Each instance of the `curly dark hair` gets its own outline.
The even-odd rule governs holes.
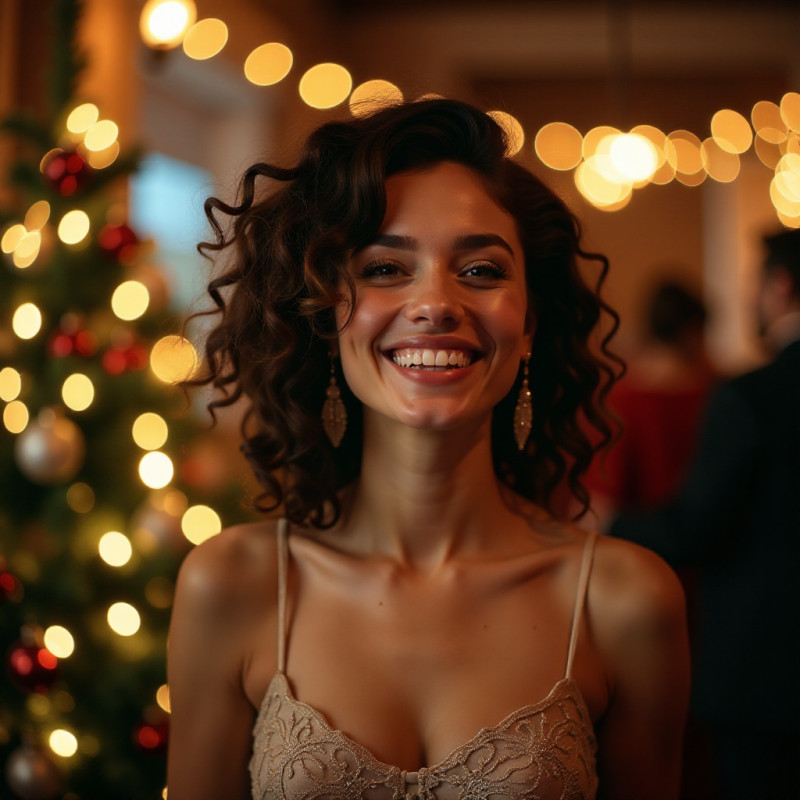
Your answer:
[[[288,169],[258,162],[243,174],[235,206],[210,197],[204,206],[217,241],[198,245],[204,255],[232,247],[228,270],[209,284],[208,291],[216,307],[206,313],[220,316],[205,342],[206,373],[191,384],[211,385],[222,393],[207,405],[211,414],[245,396],[250,404],[242,423],[243,449],[263,490],[255,503],[261,512],[282,508],[289,520],[327,528],[341,515],[338,491],[358,477],[361,464],[362,413],[360,405],[338,374],[349,421],[342,445],[333,449],[323,432],[320,415],[329,378],[331,341],[337,336],[334,308],[342,300],[341,285],[347,286],[352,311],[355,288],[346,266],[351,253],[375,238],[386,211],[385,181],[394,174],[450,161],[465,166],[480,178],[490,197],[514,217],[525,257],[527,287],[538,321],[532,348],[533,426],[527,449],[519,453],[510,424],[519,382],[493,411],[492,450],[495,470],[501,480],[519,494],[552,509],[553,491],[564,481],[586,512],[589,494],[579,479],[595,453],[613,437],[602,403],[622,364],[607,348],[619,322],[616,313],[598,296],[609,267],[606,257],[581,250],[579,223],[559,198],[534,175],[507,157],[506,133],[492,118],[472,105],[453,100],[432,99],[386,107],[368,116],[323,124],[309,136],[296,166]],[[578,268],[578,260],[595,262],[599,273],[592,287],[585,282]],[[593,346],[592,337],[604,311],[611,322],[598,346]],[[269,191],[257,198],[255,182],[263,177],[270,181]],[[215,212],[233,219],[226,234]]]

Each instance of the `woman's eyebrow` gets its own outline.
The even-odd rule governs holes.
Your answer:
[[[456,237],[453,241],[452,246],[453,250],[458,251],[479,249],[490,246],[498,246],[506,250],[510,255],[514,256],[513,250],[507,241],[497,234],[487,233],[480,233]],[[358,253],[370,246],[381,246],[393,249],[414,251],[419,248],[419,243],[414,237],[394,234],[378,234],[354,252]]]

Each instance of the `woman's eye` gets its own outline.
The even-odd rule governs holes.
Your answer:
[[[392,278],[400,275],[400,267],[393,262],[387,261],[379,261],[377,262],[371,262],[363,267],[359,273],[359,277],[364,278]]]
[[[462,277],[487,281],[496,281],[504,279],[508,277],[507,270],[495,262],[486,262],[479,262],[473,263],[466,267],[461,273]]]

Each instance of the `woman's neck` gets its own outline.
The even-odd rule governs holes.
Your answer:
[[[504,503],[492,462],[489,420],[471,430],[433,431],[412,429],[372,415],[367,410],[364,421],[364,444],[361,475],[347,503],[346,524],[365,551],[379,552],[402,563],[432,570],[455,555],[479,548],[512,513]]]

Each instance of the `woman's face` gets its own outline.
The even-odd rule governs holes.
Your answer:
[[[474,174],[464,166],[446,162],[426,169],[394,175],[386,180],[387,214],[375,240],[351,256],[348,267],[356,285],[354,317],[338,339],[342,366],[349,387],[365,406],[365,414],[371,411],[412,427],[445,430],[485,420],[495,405],[507,394],[530,347],[534,325],[528,311],[523,254],[513,218],[492,200]],[[338,310],[340,327],[346,316],[347,308],[343,303]]]

